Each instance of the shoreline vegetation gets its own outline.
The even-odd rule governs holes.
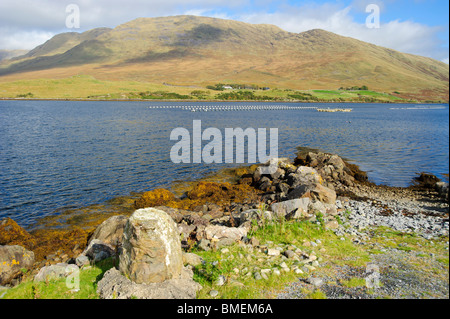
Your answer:
[[[159,84],[127,81],[102,81],[90,76],[75,76],[58,80],[42,79],[8,82],[0,82],[0,100],[44,100],[87,101],[146,101],[189,102],[272,102],[295,103],[303,102],[310,103],[448,103],[448,100],[435,100],[425,97],[416,96],[406,92],[379,92],[366,86],[342,87],[334,89],[319,89],[299,90],[287,88],[281,88],[243,84],[221,84],[199,86]]]
[[[11,267],[17,266],[8,283],[4,281],[5,275],[0,273],[0,298],[13,299],[58,299],[63,298],[78,299],[105,298],[102,279],[117,266],[120,250],[118,230],[136,209],[153,207],[166,212],[177,224],[180,232],[184,264],[192,272],[194,280],[203,287],[196,293],[198,299],[251,299],[402,298],[448,298],[449,262],[448,239],[448,185],[429,174],[421,174],[410,187],[404,188],[376,185],[368,181],[366,173],[335,155],[319,152],[303,151],[293,160],[279,159],[277,172],[269,176],[259,175],[259,165],[222,170],[199,181],[180,182],[167,189],[157,189],[113,199],[103,205],[95,205],[42,220],[42,225],[28,232],[11,219],[0,220],[0,245],[7,247],[21,247],[34,253],[34,262],[26,266],[16,256]],[[81,287],[78,291],[68,290],[63,274],[37,282],[37,275],[52,267],[69,264],[80,269]],[[367,266],[375,262],[380,273],[381,284],[374,289],[367,285]],[[231,234],[218,240],[208,236],[208,228],[221,227],[221,231]],[[288,206],[297,205],[299,201],[311,203],[305,208]],[[245,235],[235,239],[235,230],[245,230]],[[99,251],[92,252],[92,242],[97,244]]]

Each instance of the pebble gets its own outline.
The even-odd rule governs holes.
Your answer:
[[[324,283],[323,279],[319,278],[309,277],[311,278],[306,279],[306,281],[307,283],[312,285],[316,287],[319,287],[323,285]]]
[[[220,293],[216,290],[211,290],[209,294],[212,298],[213,296],[213,298],[218,296],[219,294]]]
[[[281,253],[281,251],[277,249],[268,249],[267,251],[267,255],[272,256],[279,256]]]
[[[435,237],[448,236],[449,232],[449,224],[444,222],[438,211],[421,207],[413,202],[403,203],[401,204],[397,201],[392,201],[388,203],[381,203],[383,207],[387,205],[390,209],[390,214],[386,216],[384,208],[372,205],[373,203],[362,202],[352,200],[345,204],[345,210],[350,212],[348,219],[343,212],[339,214],[340,219],[344,221],[345,228],[341,226],[334,231],[336,235],[341,236],[345,233],[351,234],[362,237],[365,235],[359,232],[371,226],[383,226],[406,233],[417,233],[426,239],[430,240]],[[421,213],[427,210],[437,216],[432,216]],[[411,214],[404,215],[405,210]]]
[[[291,250],[286,250],[284,253],[284,255],[288,258],[292,258],[296,256],[296,254]]]
[[[217,278],[217,279],[215,283],[215,285],[219,286],[223,286],[225,284],[226,280],[225,276],[221,275]]]

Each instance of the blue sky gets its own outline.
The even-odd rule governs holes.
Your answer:
[[[30,49],[44,42],[57,33],[72,31],[80,32],[102,26],[113,27],[139,17],[151,17],[190,14],[232,19],[252,23],[263,23],[274,24],[285,30],[292,32],[301,32],[316,28],[324,29],[342,35],[351,37],[404,52],[431,57],[448,63],[449,53],[449,0],[346,0],[334,1],[284,0],[280,1],[268,0],[193,0],[189,1],[179,0],[129,0],[125,2],[121,0],[0,0],[0,49]],[[67,15],[65,9],[68,4],[77,4],[80,9],[81,29],[66,29],[65,22]],[[368,4],[376,4],[380,9],[380,28],[369,29],[365,23],[369,14],[365,10]]]

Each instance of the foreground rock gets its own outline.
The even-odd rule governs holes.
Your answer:
[[[168,280],[180,277],[183,264],[181,245],[179,234],[176,224],[165,212],[151,208],[137,210],[129,219],[124,230],[119,266],[120,271],[134,282],[139,284],[144,283],[158,283]]]
[[[147,299],[194,299],[197,291],[202,287],[193,281],[193,272],[183,267],[183,257],[180,238],[176,224],[166,212],[152,208],[136,210],[128,220],[123,233],[122,250],[120,255],[119,270],[111,269],[106,273],[98,284],[98,293],[102,299],[128,299],[132,298]]]
[[[13,246],[0,246],[0,286],[12,284],[14,280],[22,275],[22,269],[28,269],[32,267],[35,261],[35,257],[33,252],[29,251],[24,248],[20,246],[15,245]]]

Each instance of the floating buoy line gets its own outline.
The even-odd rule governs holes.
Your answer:
[[[149,109],[180,109],[192,112],[202,112],[225,111],[251,111],[255,110],[259,111],[262,110],[303,110],[308,109],[317,110],[317,107],[305,106],[299,106],[277,105],[217,105],[199,106],[191,105],[193,106],[185,105],[172,105],[170,106],[150,106]]]

